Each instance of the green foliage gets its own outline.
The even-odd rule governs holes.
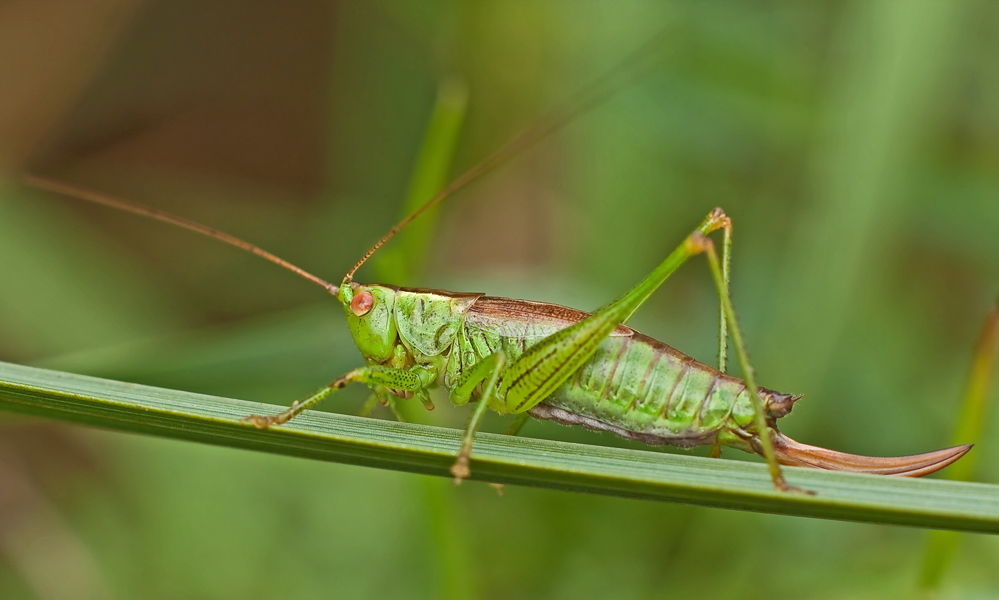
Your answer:
[[[952,440],[956,444],[980,442],[982,429],[991,405],[991,384],[994,378],[997,349],[999,342],[999,305],[986,316],[980,333],[969,374],[960,414]],[[945,531],[932,531],[928,537],[921,576],[921,583],[924,588],[933,589],[939,587],[945,573],[955,555],[960,539],[957,533]],[[972,480],[978,462],[973,455],[970,460],[963,461],[944,475],[955,482]]]

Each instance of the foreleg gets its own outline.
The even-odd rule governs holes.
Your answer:
[[[390,389],[419,392],[425,389],[433,380],[433,374],[426,370],[417,368],[405,370],[379,366],[366,366],[354,370],[342,376],[302,401],[296,401],[286,410],[276,415],[267,417],[258,415],[251,415],[241,420],[250,423],[259,428],[266,428],[270,426],[284,424],[305,410],[313,407],[333,393],[355,382],[384,386]]]

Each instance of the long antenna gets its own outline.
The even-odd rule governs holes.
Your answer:
[[[23,177],[24,183],[30,186],[98,204],[157,220],[208,236],[252,253],[297,274],[302,277],[319,285],[335,296],[339,293],[338,287],[252,244],[221,231],[185,218],[154,208],[94,191],[50,179],[28,174]]]
[[[609,98],[615,93],[647,72],[658,60],[658,50],[662,50],[666,34],[660,33],[619,63],[616,67],[595,82],[583,92],[556,108],[530,128],[520,134],[457,178],[413,213],[397,224],[371,248],[345,276],[342,284],[349,284],[357,270],[377,251],[387,242],[422,214],[491,171],[561,128],[576,118]]]
[[[369,250],[344,278],[342,285],[349,285],[358,269],[388,241],[426,211],[477,180],[609,98],[615,93],[641,77],[656,64],[664,45],[665,33],[660,33],[622,61],[617,66],[578,95],[553,110],[533,126],[514,138],[457,178],[413,213],[396,225]],[[158,220],[216,239],[259,256],[321,286],[335,297],[340,288],[252,244],[221,231],[173,214],[137,203],[55,180],[29,174],[22,179],[27,185]]]

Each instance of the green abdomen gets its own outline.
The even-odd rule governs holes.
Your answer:
[[[607,430],[651,444],[668,444],[686,447],[712,443],[720,430],[727,427],[748,425],[752,419],[752,404],[744,382],[700,363],[665,344],[636,332],[631,336],[611,337],[604,341],[595,355],[547,401],[531,411],[532,417],[553,419],[568,424],[579,424],[590,428]]]
[[[533,417],[612,432],[652,444],[670,444],[684,447],[712,443],[720,432],[753,427],[752,403],[744,382],[701,363],[663,343],[623,326],[602,342],[594,356],[575,373],[547,400],[529,411]],[[447,387],[474,363],[502,348],[510,360],[516,360],[524,350],[559,329],[586,317],[588,313],[550,304],[500,298],[483,297],[472,305],[451,349],[444,382]],[[767,390],[760,390],[769,416],[777,417],[787,413],[795,398]]]

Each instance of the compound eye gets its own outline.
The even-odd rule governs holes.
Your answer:
[[[368,313],[373,307],[374,303],[374,299],[371,293],[366,291],[363,291],[353,296],[351,303],[351,310],[356,316],[360,317]]]

